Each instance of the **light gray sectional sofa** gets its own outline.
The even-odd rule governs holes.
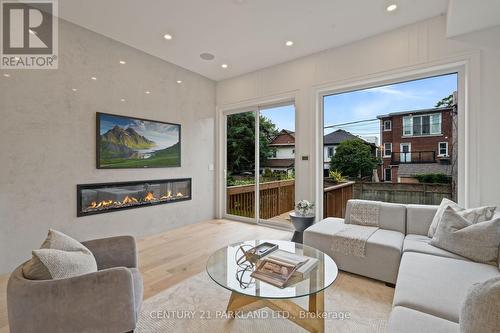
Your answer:
[[[431,245],[427,233],[438,206],[408,205],[381,203],[380,212],[380,228],[367,240],[365,258],[348,256],[331,250],[332,234],[342,226],[344,219],[328,218],[316,223],[304,232],[304,243],[317,248],[328,254],[336,261],[339,269],[390,283],[396,283],[393,305],[388,327],[389,333],[460,332],[459,323],[460,309],[468,290],[473,285],[500,276],[499,267],[475,262]],[[350,217],[349,203],[345,215]],[[496,217],[500,216],[497,212]]]

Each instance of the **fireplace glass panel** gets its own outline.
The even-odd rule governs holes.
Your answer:
[[[78,210],[77,215],[81,216],[102,213],[117,210],[169,203],[191,199],[191,179],[174,179],[170,180],[163,180],[141,181],[114,183],[95,184],[77,185]]]

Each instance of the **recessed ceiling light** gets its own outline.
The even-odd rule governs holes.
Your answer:
[[[150,91],[145,91],[145,94],[150,94]]]
[[[3,76],[8,78],[9,76],[10,78],[10,74],[6,73],[4,73]]]
[[[285,45],[288,46],[293,46],[294,42],[292,41],[286,41]]]
[[[72,88],[72,91],[75,92],[78,90],[76,88]]]
[[[119,63],[123,65],[126,64],[126,61],[122,60],[120,60]]]
[[[125,99],[123,98],[119,101],[124,102],[125,102]]]
[[[172,35],[168,34],[164,34],[164,39],[168,40],[172,40],[173,36],[172,38]]]
[[[395,11],[397,8],[398,7],[397,4],[393,3],[389,4],[386,8],[386,10],[389,12]]]
[[[179,84],[183,83],[182,82],[182,80],[177,80],[176,82]]]
[[[216,57],[213,54],[205,52],[206,53],[201,53],[200,56],[201,59],[209,61],[210,60],[212,60]]]
[[[97,80],[97,78],[93,76],[92,75],[91,80],[95,80],[93,81]]]
[[[228,66],[227,64],[222,64],[221,67],[225,69],[229,67]]]

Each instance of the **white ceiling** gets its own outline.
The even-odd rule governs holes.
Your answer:
[[[448,11],[447,30],[447,36],[451,37],[476,31],[499,25],[500,25],[500,0],[483,0],[479,1],[463,0],[450,0]]]
[[[394,0],[400,5],[394,13],[385,12],[388,0],[110,0],[61,0],[59,4],[59,15],[69,21],[215,80],[220,80],[249,72],[364,38],[389,30],[445,13],[449,0]],[[199,55],[204,52],[214,53],[214,61],[201,60]],[[172,34],[174,38],[169,42],[162,37],[166,33]],[[284,46],[287,39],[296,43],[291,47]],[[228,63],[228,69],[221,68],[221,63]]]

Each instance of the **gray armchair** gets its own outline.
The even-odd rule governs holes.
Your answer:
[[[129,332],[135,330],[138,314],[142,303],[143,293],[143,286],[141,274],[137,268],[137,257],[136,244],[134,238],[130,236],[121,236],[81,242],[94,254],[98,267],[97,272],[66,279],[50,280],[29,280],[24,278],[21,265],[10,276],[7,288],[7,298],[10,333],[49,332],[55,333],[80,332]]]

